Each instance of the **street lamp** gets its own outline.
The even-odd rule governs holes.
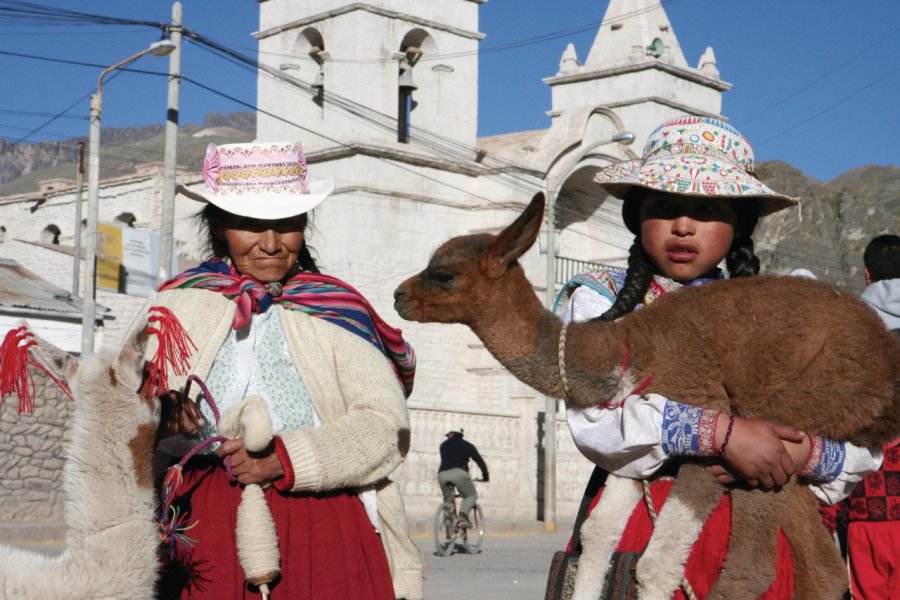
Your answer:
[[[81,356],[86,357],[94,352],[94,328],[96,308],[96,259],[98,235],[99,205],[99,151],[103,80],[107,74],[128,64],[147,54],[161,57],[170,54],[175,48],[175,44],[167,38],[153,43],[145,49],[103,70],[98,78],[97,93],[91,96],[88,171],[88,205],[85,266],[85,284],[83,288],[82,335]]]
[[[629,131],[622,131],[605,140],[592,143],[586,147],[562,169],[559,177],[548,177],[548,194],[547,211],[548,227],[547,231],[546,296],[546,303],[548,310],[552,310],[555,297],[556,259],[555,234],[556,222],[556,203],[560,185],[569,177],[574,169],[598,147],[613,143],[628,145],[635,141],[635,135]],[[546,533],[555,533],[557,528],[556,523],[556,427],[557,399],[547,395],[545,399],[544,438],[544,528]]]

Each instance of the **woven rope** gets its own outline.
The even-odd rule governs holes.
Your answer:
[[[571,390],[568,383],[565,366],[565,349],[567,330],[568,325],[564,324],[561,329],[558,347],[558,367],[561,381],[566,398],[567,399],[572,399],[573,397]]]
[[[655,509],[650,492],[650,484],[647,480],[643,480],[643,496],[648,509],[650,518],[652,523],[655,527],[658,516]],[[682,575],[680,586],[682,590],[689,600],[698,600],[696,595],[686,576]]]

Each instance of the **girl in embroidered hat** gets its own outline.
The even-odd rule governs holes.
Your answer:
[[[760,271],[751,236],[759,217],[796,204],[796,199],[773,191],[754,177],[752,147],[736,129],[716,119],[687,116],[667,121],[650,134],[641,159],[613,165],[599,172],[594,180],[612,195],[623,199],[623,220],[636,237],[630,251],[627,270],[612,268],[576,276],[563,289],[556,303],[565,322],[593,319],[614,320],[684,286],[694,286],[726,277],[717,265],[724,260],[730,277],[753,276]],[[796,472],[812,479],[816,496],[830,503],[840,500],[879,461],[866,449],[855,448],[843,442],[807,436],[791,428],[760,419],[736,417],[702,410],[653,394],[643,397],[635,394],[617,407],[567,411],[567,418],[576,446],[597,465],[589,486],[590,494],[601,494],[605,470],[628,478],[646,479],[671,471],[672,459],[712,454],[707,460],[716,460],[710,468],[723,484],[741,480],[746,486],[772,489],[782,485]],[[731,503],[727,495],[708,519],[686,562],[684,576],[699,598],[708,594],[721,568],[728,544]],[[642,504],[626,526],[611,564],[626,567],[608,578],[618,589],[604,591],[604,598],[635,588],[637,582],[618,553],[643,552],[652,530]],[[765,598],[788,598],[794,594],[791,557],[785,537],[779,534],[778,576]],[[655,477],[650,489],[658,511],[672,487],[671,479]],[[663,582],[675,590],[680,582]],[[811,452],[809,448],[825,448],[824,452]]]
[[[162,575],[161,598],[260,598],[259,589],[250,584],[266,583],[274,597],[316,600],[422,598],[422,560],[407,531],[407,521],[396,484],[387,479],[407,450],[409,422],[404,396],[411,392],[415,363],[413,352],[397,330],[384,323],[361,295],[348,284],[320,272],[306,242],[308,211],[324,200],[334,185],[310,180],[300,144],[249,144],[209,146],[204,167],[205,190],[180,192],[207,203],[200,216],[212,257],[163,284],[153,302],[157,311],[163,306],[180,322],[194,348],[185,342],[187,372],[204,380],[208,390],[184,390],[185,377],[171,377],[164,389],[164,413],[159,452],[184,457],[165,487],[164,504],[170,515],[187,515],[194,525],[181,536],[174,529],[169,537],[193,542],[171,550]],[[272,568],[263,582],[248,574],[241,538],[242,487],[252,484],[262,487],[277,537]],[[249,430],[229,440],[217,427],[220,415],[242,408],[250,397],[261,397],[272,421],[273,441],[263,452],[250,451]],[[221,437],[225,437],[215,453],[196,454],[190,444]],[[155,344],[146,355],[156,357]]]

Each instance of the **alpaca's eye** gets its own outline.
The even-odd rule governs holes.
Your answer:
[[[453,274],[446,272],[439,272],[432,275],[432,278],[438,283],[444,285],[451,283],[455,277]]]

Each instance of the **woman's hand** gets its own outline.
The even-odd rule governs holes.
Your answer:
[[[731,483],[737,480],[746,483],[749,487],[767,490],[782,486],[787,482],[798,467],[802,465],[806,455],[803,451],[804,444],[809,444],[806,436],[798,430],[763,419],[734,417],[734,422],[723,457],[725,464],[713,465],[707,468],[721,483]],[[716,427],[716,447],[721,448],[724,442],[730,416],[721,414]]]
[[[159,430],[159,437],[164,438],[179,434],[196,435],[205,422],[197,405],[188,398],[183,397],[180,393],[173,390],[161,397],[161,412]]]
[[[217,455],[223,458],[230,455],[232,471],[239,482],[244,485],[253,484],[266,485],[284,476],[284,468],[274,449],[274,442],[265,450],[261,452],[248,453],[244,446],[243,438],[238,438],[223,442],[217,451]]]

